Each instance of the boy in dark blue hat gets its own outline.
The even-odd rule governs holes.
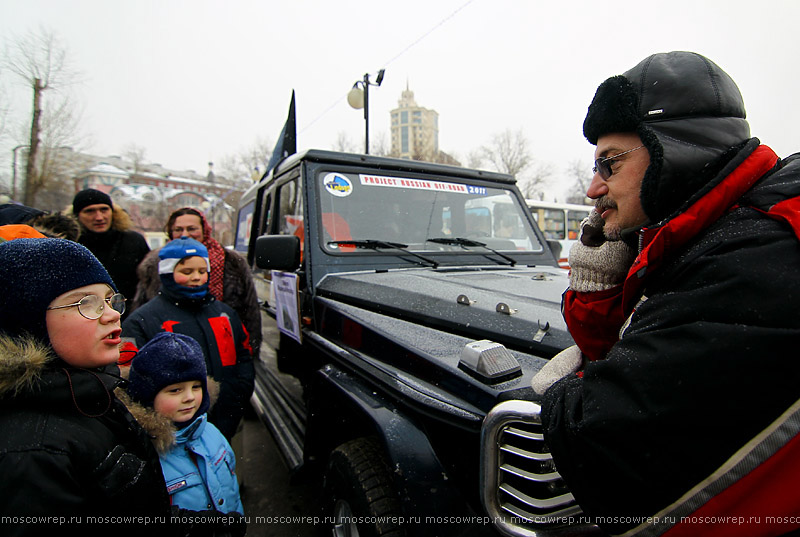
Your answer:
[[[143,346],[131,362],[127,391],[133,401],[141,406],[130,404],[129,408],[154,439],[172,504],[185,509],[204,510],[211,506],[222,513],[243,512],[235,470],[235,456],[229,443],[217,428],[206,420],[210,402],[203,351],[198,343],[188,336],[162,331]]]
[[[120,317],[126,304],[105,268],[87,248],[66,239],[20,238],[0,243],[0,498],[0,517],[24,520],[98,517],[125,516],[169,520],[171,510],[156,452],[145,434],[114,394],[119,381]],[[4,535],[40,535],[48,530],[42,524],[4,524]],[[98,527],[82,526],[81,534],[108,533]],[[135,532],[131,528],[121,527],[114,533],[124,536]]]
[[[159,270],[162,286],[158,295],[135,311],[122,323],[123,351],[135,351],[161,332],[170,332],[187,335],[198,342],[205,357],[207,370],[221,386],[219,398],[209,413],[209,419],[230,441],[236,431],[253,390],[254,374],[248,335],[237,313],[229,306],[215,299],[207,290],[210,267],[207,248],[196,240],[186,237],[171,241],[159,251]]]

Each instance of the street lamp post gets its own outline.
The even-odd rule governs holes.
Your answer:
[[[364,108],[365,128],[365,154],[369,154],[369,91],[368,89],[370,85],[380,86],[384,77],[385,69],[378,70],[376,79],[374,83],[369,80],[369,73],[365,74],[363,80],[355,82],[347,97],[348,103],[355,109]]]
[[[13,158],[12,163],[12,200],[16,200],[17,194],[17,150],[23,148],[28,148],[31,146],[23,144],[17,146],[12,149]]]

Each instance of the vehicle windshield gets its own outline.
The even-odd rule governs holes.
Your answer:
[[[499,187],[487,187],[443,180],[418,179],[353,173],[321,172],[318,178],[318,188],[324,233],[323,247],[332,252],[342,253],[355,251],[364,245],[350,244],[346,241],[380,241],[406,247],[410,251],[452,251],[477,253],[498,252],[541,252],[542,248],[525,213],[526,209],[512,191]],[[369,242],[371,248],[381,245]]]

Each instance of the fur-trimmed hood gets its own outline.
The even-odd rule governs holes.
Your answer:
[[[75,241],[79,238],[81,230],[80,225],[76,217],[72,213],[48,212],[22,205],[9,203],[0,205],[0,225],[17,224],[27,224],[46,236],[54,238],[64,238]]]
[[[71,408],[86,417],[99,417],[108,412],[113,403],[113,390],[121,382],[117,366],[111,365],[101,368],[81,368],[72,366],[61,360],[47,343],[29,336],[12,336],[5,334],[0,336],[0,405],[40,409],[44,412],[71,412]]]
[[[94,407],[90,408],[83,405],[92,404],[81,396],[84,385],[98,394],[100,385],[94,377],[99,378],[104,388],[122,402],[151,438],[157,451],[163,455],[175,444],[175,426],[170,420],[158,414],[152,409],[132,401],[124,389],[128,368],[122,368],[118,377],[115,367],[104,374],[92,371],[93,377],[85,380],[72,372],[54,353],[50,346],[37,339],[28,337],[16,338],[0,334],[0,404],[6,401],[30,401],[38,405],[63,405],[65,400],[75,400],[75,393],[83,411],[93,411]],[[209,377],[207,381],[211,406],[219,398],[220,384]],[[64,371],[69,371],[69,375],[64,373],[59,365],[64,364]],[[102,403],[106,395],[102,395],[98,402]]]
[[[0,399],[13,398],[33,392],[40,380],[45,367],[55,359],[55,355],[50,347],[39,340],[34,338],[15,338],[5,335],[0,335]]]
[[[0,420],[3,433],[0,461],[0,495],[3,499],[2,513],[20,517],[64,513],[90,515],[102,518],[127,515],[146,516],[152,519],[169,519],[170,502],[158,456],[151,442],[140,428],[132,427],[131,418],[112,391],[120,382],[118,368],[112,365],[103,368],[83,369],[70,366],[56,355],[45,341],[4,334],[0,336]],[[88,486],[65,486],[66,483],[84,483]],[[121,528],[124,535],[136,533]]]
[[[122,385],[115,390],[115,395],[125,405],[136,420],[151,438],[158,453],[163,455],[170,451],[176,444],[175,436],[177,429],[172,420],[158,413],[151,407],[147,407],[131,399]],[[220,386],[213,378],[207,376],[207,384],[210,400],[210,405],[213,406],[219,396]],[[121,376],[126,379],[129,373],[129,368],[124,366],[121,370]]]
[[[158,413],[152,408],[147,407],[132,400],[126,391],[122,387],[118,387],[115,391],[115,395],[126,407],[140,425],[147,433],[151,438],[158,453],[162,455],[166,453],[176,444],[175,439],[176,428],[173,422],[166,417]]]
[[[119,231],[127,231],[132,229],[133,225],[132,221],[129,215],[125,210],[120,207],[115,205],[112,212],[112,229]]]

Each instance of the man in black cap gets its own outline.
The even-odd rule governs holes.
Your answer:
[[[82,231],[78,241],[89,249],[100,261],[108,271],[119,290],[129,301],[133,298],[138,281],[136,268],[149,251],[149,246],[141,234],[130,229],[132,225],[128,214],[119,207],[115,207],[109,195],[96,189],[86,189],[77,193],[73,200],[73,213],[78,218]]]
[[[542,423],[557,468],[585,513],[610,533],[632,535],[782,535],[800,527],[800,363],[796,351],[800,333],[800,153],[782,159],[750,134],[741,93],[729,75],[707,58],[687,51],[652,55],[621,76],[611,77],[599,86],[584,122],[584,136],[596,146],[594,175],[586,195],[596,200],[596,207],[583,226],[581,239],[570,252],[570,286],[563,298],[564,317],[576,344],[553,358],[532,381],[533,387],[542,397]]]

